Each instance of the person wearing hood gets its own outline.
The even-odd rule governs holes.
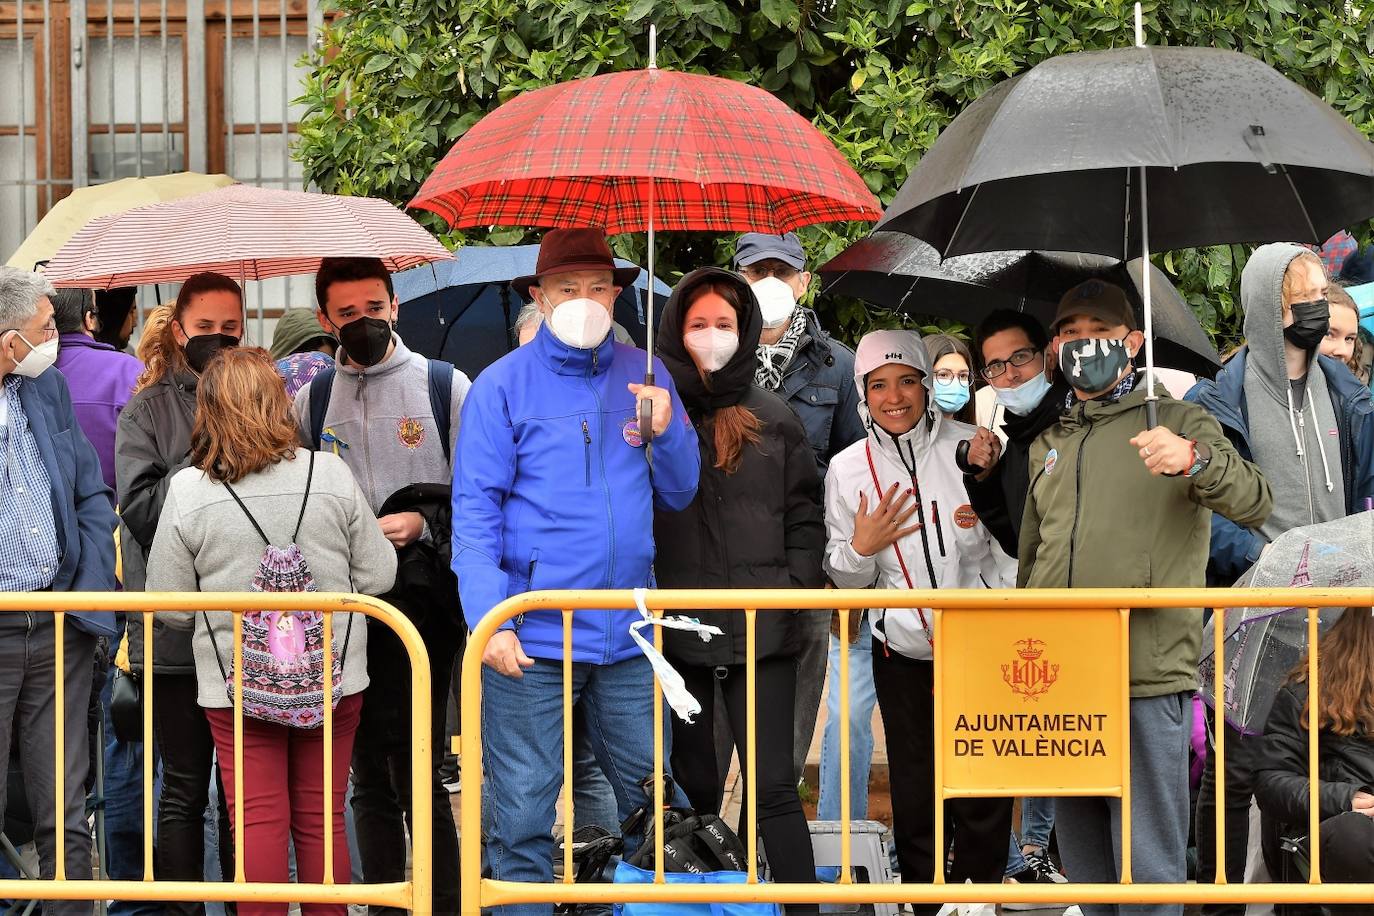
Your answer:
[[[892,330],[867,333],[857,348],[853,383],[862,400],[857,408],[868,435],[832,459],[825,484],[827,542],[825,570],[840,588],[988,588],[980,570],[995,541],[967,503],[955,455],[957,444],[973,435],[973,426],[944,418],[934,404],[932,369],[919,333]],[[953,841],[953,850],[934,850],[934,638],[928,609],[872,609],[869,616],[873,635],[873,674],[892,772],[902,774],[891,786],[897,858],[904,883],[931,882],[936,864],[948,862],[947,881],[1001,883],[1007,859],[1012,799],[955,799],[945,805],[947,844]],[[916,913],[935,913],[938,907],[917,905]]]
[[[1155,391],[1159,427],[1146,429],[1147,386],[1133,367],[1145,341],[1123,289],[1096,278],[1072,288],[1061,299],[1052,328],[1059,372],[1072,387],[1058,420],[1036,439],[1029,452],[1030,485],[1020,534],[1018,588],[1201,587],[1204,583],[1211,514],[1221,513],[1248,525],[1262,524],[1273,505],[1271,490],[1259,469],[1239,456],[1214,418],[1195,404],[1174,400],[1160,384]],[[1140,883],[1182,884],[1186,879],[1186,851],[1189,819],[1188,752],[1202,632],[1199,608],[1149,608],[1130,611],[1129,632],[1132,875]],[[1118,883],[1120,870],[1120,798],[1064,797],[1055,800],[1059,848],[1068,877],[1077,882]],[[1182,906],[1132,906],[1132,912],[1180,914]],[[1082,905],[1089,916],[1118,912],[1114,906]]]
[[[802,423],[779,397],[754,385],[755,352],[763,320],[751,289],[737,274],[707,267],[684,276],[665,306],[656,346],[696,427],[702,471],[695,498],[684,510],[655,513],[658,585],[668,588],[819,588],[824,537],[819,478]],[[687,689],[701,700],[703,710],[693,723],[673,720],[673,770],[696,811],[718,813],[726,774],[718,769],[713,734],[714,690],[719,682],[742,767],[747,766],[744,737],[751,711],[757,724],[758,826],[775,880],[791,883],[815,881],[811,840],[793,772],[791,749],[796,685],[797,611],[759,614],[756,640],[756,709],[746,708],[746,626],[743,614],[733,611],[705,611],[695,614],[704,624],[719,626],[725,636],[704,642],[696,634],[669,629],[664,635],[664,654],[683,676]],[[742,834],[756,825],[740,824]]]
[[[278,320],[274,330],[270,352],[278,373],[282,377],[288,397],[293,399],[300,388],[309,384],[316,375],[335,366],[334,356],[338,346],[337,337],[322,328],[315,312],[304,308],[288,308]]]
[[[124,588],[133,592],[145,588],[146,567],[172,477],[191,464],[191,442],[199,378],[221,349],[238,347],[244,328],[243,294],[235,280],[209,271],[186,279],[165,321],[148,345],[144,371],[117,421],[115,445],[116,494],[120,508]],[[154,855],[154,875],[160,880],[202,880],[204,873],[204,822],[213,770],[214,743],[208,722],[198,703],[191,633],[170,628],[160,617],[153,624],[153,672],[143,672],[144,627],[135,614],[128,622],[128,657],[135,677],[153,676],[154,735],[163,770]],[[219,816],[221,874],[233,874],[228,816],[221,800]],[[204,903],[166,903],[167,913],[204,914]]]
[[[814,311],[799,304],[812,282],[802,245],[795,231],[783,234],[747,233],[739,237],[732,263],[753,289],[761,311],[763,325],[757,350],[755,384],[782,397],[799,417],[806,431],[820,475],[824,478],[830,460],[842,450],[865,436],[858,418],[858,398],[852,385],[854,353],[823,330]],[[799,611],[798,689],[794,717],[793,760],[796,779],[801,780],[815,730],[825,680],[830,633],[831,610]]]
[[[464,635],[449,559],[452,458],[462,405],[471,383],[448,363],[430,360],[409,350],[394,329],[399,306],[386,265],[377,258],[324,258],[315,277],[317,305],[315,337],[332,336],[340,342],[336,366],[319,372],[296,392],[294,404],[303,446],[335,453],[351,468],[383,533],[397,551],[398,570],[393,588],[381,597],[416,622],[425,644],[431,675],[432,741],[442,746],[448,691]],[[363,877],[369,883],[404,881],[406,868],[406,819],[412,809],[410,763],[413,750],[409,722],[410,675],[408,656],[397,635],[381,621],[368,618],[366,648],[370,685],[364,695],[353,755],[353,805]],[[433,754],[429,800],[433,813],[434,913],[455,913],[459,904],[459,869],[456,825],[441,770],[444,754]]]
[[[1290,528],[1338,519],[1363,510],[1365,497],[1374,496],[1374,409],[1369,392],[1340,360],[1318,354],[1330,327],[1329,283],[1318,256],[1300,245],[1272,244],[1258,247],[1242,271],[1241,288],[1246,342],[1212,381],[1201,381],[1186,395],[1214,416],[1239,454],[1255,462],[1274,488],[1274,508],[1262,525],[1249,526],[1220,512],[1212,516],[1209,584],[1228,586],[1257,561],[1266,545]],[[1244,877],[1255,741],[1232,729],[1227,732],[1226,752],[1227,880],[1238,881]],[[1199,875],[1214,872],[1214,755],[1209,753],[1198,802]],[[1208,906],[1206,913],[1240,912],[1237,906]]]
[[[499,358],[479,375],[465,405],[454,475],[453,516],[462,520],[455,530],[453,560],[467,620],[473,628],[500,603],[517,594],[544,589],[629,589],[653,586],[654,511],[683,511],[694,499],[700,473],[697,437],[665,366],[655,362],[656,386],[645,385],[646,353],[612,340],[610,310],[621,289],[633,282],[639,268],[617,268],[601,229],[558,229],[542,239],[535,274],[512,280],[512,289],[538,302],[544,316],[531,342]],[[486,846],[493,879],[551,882],[555,804],[563,783],[563,617],[559,611],[533,611],[503,622],[484,648],[482,676],[484,795],[494,815]],[[654,698],[652,666],[630,634],[636,611],[578,610],[572,617],[571,701],[582,713],[598,762],[611,781],[621,822],[645,802],[638,783],[654,771]],[[496,916],[549,916],[551,904],[497,906]],[[639,407],[652,402],[652,469],[639,425]]]

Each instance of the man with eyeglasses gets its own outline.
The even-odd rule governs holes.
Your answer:
[[[1039,434],[1056,422],[1069,387],[1062,381],[1050,381],[1054,370],[1046,364],[1047,333],[1039,321],[1026,313],[998,309],[987,316],[974,331],[974,350],[981,367],[980,373],[995,393],[995,401],[1002,415],[1001,428],[1006,438],[1006,446],[992,428],[980,427],[971,442],[966,464],[980,472],[964,476],[971,506],[1008,556],[1015,558],[1028,485],[1029,448]]]
[[[58,331],[53,321],[52,286],[42,275],[0,266],[0,470],[0,592],[113,590],[115,517],[96,453],[75,419],[65,379],[52,368],[58,352]],[[0,612],[0,763],[10,759],[11,741],[17,739],[21,770],[35,825],[41,877],[52,879],[59,851],[56,846],[55,772],[64,771],[64,860],[68,878],[91,878],[91,842],[85,819],[85,779],[89,766],[87,718],[97,637],[115,635],[115,618],[112,614],[69,612],[64,629],[63,670],[56,671],[55,622],[51,612]],[[56,677],[62,677],[65,692],[63,760],[55,759]],[[92,913],[91,902],[47,902],[45,912],[60,914]],[[4,821],[7,769],[0,766],[0,827]]]
[[[812,280],[797,233],[782,234],[746,233],[739,238],[733,262],[758,297],[764,325],[760,339],[755,383],[783,398],[801,419],[823,480],[832,457],[867,434],[860,421],[857,390],[853,383],[854,351],[829,336],[821,327],[814,311],[799,304]],[[815,729],[825,677],[830,630],[831,611],[801,612],[794,742],[794,768],[800,781]]]

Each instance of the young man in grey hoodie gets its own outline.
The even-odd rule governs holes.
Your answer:
[[[1328,281],[1318,256],[1302,246],[1280,243],[1259,247],[1244,267],[1241,290],[1247,344],[1232,357],[1214,381],[1200,381],[1187,395],[1214,415],[1242,456],[1256,463],[1271,484],[1275,503],[1267,521],[1255,529],[1242,527],[1218,514],[1213,515],[1208,584],[1228,586],[1258,560],[1269,542],[1291,528],[1334,520],[1362,510],[1365,497],[1374,496],[1374,410],[1369,393],[1343,363],[1316,353],[1329,327]],[[1244,881],[1255,742],[1230,729],[1226,741],[1226,874],[1230,882]],[[1199,878],[1206,881],[1214,872],[1214,756],[1209,751],[1197,808]],[[1242,913],[1244,906],[1208,905],[1203,913]]]
[[[295,405],[305,446],[338,454],[351,469],[387,537],[402,555],[396,588],[386,597],[397,605],[419,605],[426,618],[418,621],[430,655],[435,746],[432,791],[434,838],[434,914],[457,914],[459,901],[457,836],[449,796],[439,775],[448,687],[457,658],[463,624],[452,581],[415,583],[407,550],[418,541],[432,541],[429,524],[419,511],[390,511],[385,503],[399,491],[417,484],[451,486],[454,447],[462,404],[471,383],[463,373],[443,365],[437,373],[426,358],[409,350],[394,330],[399,305],[388,273],[379,259],[325,258],[315,279],[320,326],[339,340],[336,372],[323,372],[296,393]],[[363,876],[367,883],[405,881],[406,851],[403,819],[411,811],[408,726],[397,724],[398,708],[409,701],[410,674],[397,640],[385,626],[369,620],[368,637],[369,680],[353,758],[354,803]],[[447,416],[437,416],[436,381],[449,385]],[[445,639],[431,639],[428,633],[447,624]],[[447,544],[434,544],[443,554],[443,574],[447,575]]]

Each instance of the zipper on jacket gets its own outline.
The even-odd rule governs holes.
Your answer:
[[[931,507],[933,520],[937,536],[937,544],[941,557],[946,557],[946,551],[943,537],[943,533],[938,510],[938,501],[932,500]]]
[[[1075,556],[1076,540],[1082,500],[1082,480],[1083,456],[1087,440],[1091,433],[1093,424],[1086,412],[1086,408],[1080,407],[1086,428],[1083,438],[1080,442],[1076,458],[1075,497],[1074,519],[1071,529],[1069,547],[1069,554],[1067,574],[1067,587],[1073,587],[1073,576]]]
[[[592,441],[587,420],[584,418],[581,422],[584,444],[585,484],[588,488],[591,484],[591,445]]]
[[[1302,452],[1300,456],[1305,478],[1305,489],[1307,494],[1309,507],[1309,524],[1316,524],[1315,503],[1313,495],[1312,465],[1307,455],[1305,425],[1305,408],[1298,413],[1298,435]],[[1316,446],[1320,449],[1322,445],[1319,440]]]
[[[605,475],[604,453],[601,457],[601,482],[606,513],[608,540],[608,558],[605,573],[605,589],[614,588],[615,546],[614,516],[610,491]],[[598,351],[592,350],[592,366],[584,378],[595,404],[598,422],[598,431],[599,441],[604,443],[604,416],[600,397],[592,380],[598,365]],[[608,623],[604,630],[603,651],[603,663],[609,664],[611,657],[611,628]],[[587,444],[588,460],[590,469],[590,445]],[[583,429],[587,429],[585,419]]]
[[[376,494],[376,487],[374,471],[370,458],[369,437],[367,432],[369,428],[367,413],[367,402],[365,396],[366,372],[358,374],[358,381],[355,390],[355,400],[359,403],[362,457],[362,463],[366,470],[368,489],[366,496],[373,498]]]

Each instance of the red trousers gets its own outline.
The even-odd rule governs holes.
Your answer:
[[[322,883],[324,878],[323,728],[300,729],[243,717],[244,875],[249,882],[288,883],[288,842],[294,843],[299,882]],[[363,701],[361,693],[341,698],[334,712],[332,733],[334,882],[341,885],[350,883],[351,867],[344,822],[344,806],[355,734]],[[216,747],[231,823],[235,820],[233,709],[226,708],[205,709]],[[289,905],[285,903],[238,902],[239,916],[285,916]],[[346,916],[346,905],[304,904],[301,912],[314,916]]]

